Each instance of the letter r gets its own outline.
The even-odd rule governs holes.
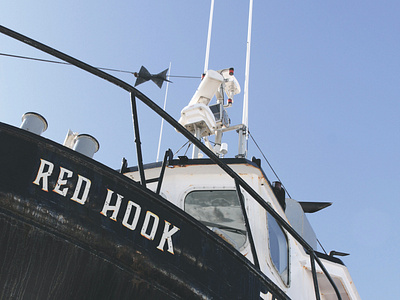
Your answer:
[[[40,182],[42,179],[42,190],[48,192],[48,178],[52,173],[54,166],[54,164],[50,162],[43,159],[41,159],[41,163],[35,180],[32,182],[35,184],[39,186],[40,186]],[[47,170],[45,171],[46,166],[47,166]]]

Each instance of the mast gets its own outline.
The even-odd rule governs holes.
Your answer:
[[[209,20],[208,35],[207,40],[206,53],[204,69],[204,73],[206,73],[208,69],[209,58],[210,46],[211,39],[212,25],[213,18],[214,4],[214,0],[211,0],[210,15]]]
[[[204,70],[203,74],[205,75],[208,70],[209,58],[210,48],[211,38],[212,26],[214,7],[214,0],[211,0],[210,14],[209,18],[209,22],[207,39],[206,54],[205,59]],[[193,145],[192,156],[192,158],[198,158],[200,151],[195,145]],[[194,126],[195,130],[195,134],[194,132],[195,137],[201,140],[201,129],[196,126]]]
[[[157,157],[156,162],[160,161],[159,160],[159,157],[161,144],[163,129],[164,120],[165,119],[161,118],[161,126],[160,130],[159,141],[157,153]],[[166,107],[168,91],[169,83],[171,82],[167,81],[165,96],[163,109],[165,112]],[[170,61],[167,77],[168,79],[170,75],[171,66],[171,62]]]
[[[249,9],[248,29],[247,40],[246,63],[245,76],[244,93],[243,108],[242,123],[242,127],[239,131],[239,148],[238,157],[247,157],[247,152],[248,128],[248,92],[249,80],[250,58],[251,35],[252,27],[253,0],[250,0]]]

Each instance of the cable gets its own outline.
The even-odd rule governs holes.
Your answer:
[[[185,147],[189,142],[189,140],[180,147],[182,148],[180,148],[175,152],[173,156],[175,157],[183,147]]]
[[[249,135],[260,152],[264,159],[267,163],[272,171],[276,177],[282,184],[286,192],[290,199],[291,198],[292,198],[288,191],[277,174],[268,160],[261,149],[258,145],[254,138],[251,134],[250,131],[248,131]]]
[[[176,75],[171,75],[167,76],[170,78],[171,77],[178,78],[182,78],[197,79],[201,79],[201,76],[186,76],[180,75],[182,76]]]
[[[249,131],[249,135],[258,149],[265,160],[276,177],[282,184],[288,196],[292,199],[292,198],[286,188],[283,184],[281,180],[277,174],[274,170],[266,157],[263,152],[258,145],[254,138]],[[324,253],[328,255],[326,251],[322,245],[318,238],[316,239],[318,243],[322,249]]]
[[[51,60],[42,59],[29,57],[16,55],[8,54],[4,53],[0,53],[0,55],[5,56],[16,58],[18,58],[32,60],[44,62],[55,63],[68,65],[72,65],[71,64],[64,62],[55,61]]]
[[[10,57],[23,59],[36,61],[43,62],[59,64],[67,65],[71,65],[71,64],[64,62],[57,61],[44,59],[30,57],[17,55],[2,53],[0,53],[1,56],[5,56]],[[101,67],[97,67],[98,69],[103,70],[117,72],[133,74],[136,72],[131,71],[123,70],[108,68]],[[201,77],[199,76],[191,76],[173,75],[169,75],[168,77],[182,78],[191,79],[201,79]]]
[[[189,143],[187,148],[184,154],[184,156],[186,156],[188,151],[189,150],[191,145],[193,144],[191,143]]]
[[[328,254],[322,245],[318,238],[317,237],[317,241],[320,246],[326,255],[328,255]]]

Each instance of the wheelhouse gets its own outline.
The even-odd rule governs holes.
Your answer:
[[[160,178],[162,171],[161,163],[145,165],[144,172],[148,182],[147,187],[160,193],[163,197],[186,212],[230,245],[234,250],[239,252],[258,267],[267,276],[284,291],[296,299],[295,291],[303,290],[306,297],[314,298],[315,294],[314,287],[312,283],[312,267],[309,262],[311,257],[298,242],[279,224],[275,218],[258,203],[242,188],[237,186],[234,180],[209,159],[193,159],[181,158],[177,160],[171,160],[165,170],[164,176]],[[256,163],[248,159],[222,159],[236,172],[265,200],[266,204],[279,214],[287,222],[293,224],[300,222],[305,225],[300,233],[305,240],[316,248],[316,237],[299,203],[292,199],[284,199],[284,206],[279,194]],[[342,299],[351,299],[352,287],[348,282],[343,274],[343,270],[348,271],[339,259],[320,254],[325,264],[339,289]],[[317,269],[317,273],[321,294],[330,295],[335,298],[336,294],[321,269]],[[136,168],[126,169],[125,175],[137,182],[141,176]],[[240,197],[245,205],[241,205]]]

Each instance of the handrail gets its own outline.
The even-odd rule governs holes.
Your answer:
[[[146,182],[143,165],[143,158],[142,154],[141,145],[138,116],[137,115],[137,110],[136,101],[134,93],[131,92],[130,97],[131,95],[131,104],[132,114],[134,126],[134,130],[136,149],[137,153],[138,165],[140,177],[140,182],[145,188],[146,186]]]
[[[156,190],[156,194],[160,194],[161,187],[162,185],[166,167],[169,163],[171,160],[173,156],[172,150],[170,149],[168,149],[165,153],[161,168],[160,174]]]
[[[339,300],[341,300],[341,296],[337,287],[333,280],[311,246],[257,193],[243,179],[208,148],[198,139],[177,121],[149,98],[145,95],[129,84],[113,76],[90,65],[74,58],[66,54],[12,30],[0,25],[0,32],[8,36],[18,40],[51,55],[67,62],[96,76],[108,81],[113,84],[118,86],[132,94],[130,98],[136,97],[165,120],[178,131],[182,134],[205,154],[231,177],[257,202],[291,235],[310,253],[310,259],[316,261],[333,287]],[[316,296],[318,300],[321,298],[319,294],[316,287]],[[316,279],[316,271],[314,267],[312,272]],[[140,182],[145,182],[144,176]],[[143,163],[138,161],[138,164]]]
[[[255,246],[255,242],[254,241],[253,236],[250,225],[245,207],[245,204],[243,195],[240,189],[239,183],[235,180],[236,190],[238,196],[245,222],[246,229],[248,233],[248,236],[252,253],[253,257],[254,265],[258,268],[260,268],[258,257]]]

